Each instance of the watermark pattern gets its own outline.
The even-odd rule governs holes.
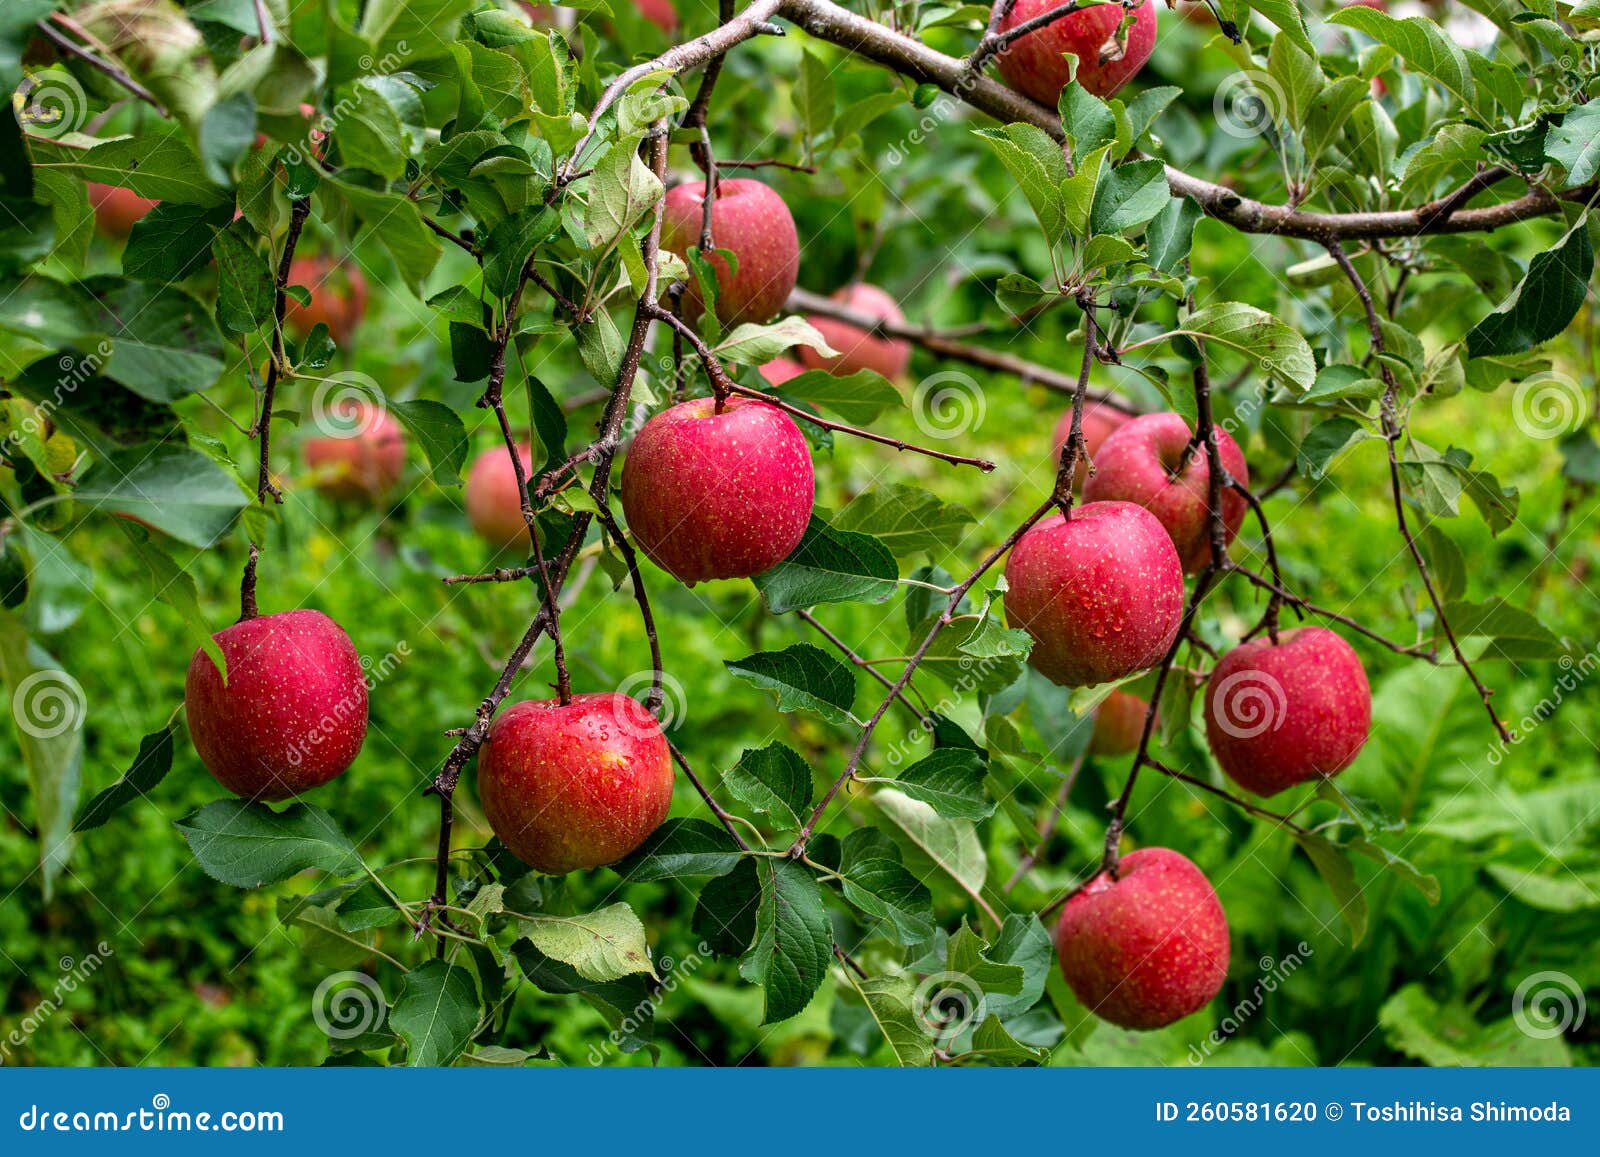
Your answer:
[[[1281,959],[1263,955],[1257,963],[1260,975],[1248,993],[1234,1004],[1202,1042],[1190,1046],[1188,1057],[1190,1065],[1199,1065],[1209,1058],[1263,1008],[1267,997],[1273,993],[1313,955],[1313,948],[1305,941],[1300,941],[1291,952]]]
[[[87,119],[89,102],[84,89],[70,73],[60,68],[51,68],[25,77],[13,95],[14,114],[21,128],[30,135],[52,140],[57,140],[81,128]]]
[[[1213,101],[1213,112],[1218,125],[1226,135],[1242,140],[1248,140],[1261,136],[1278,124],[1287,103],[1282,88],[1273,77],[1259,70],[1248,70],[1231,74],[1218,85]]]
[[[623,1042],[638,1033],[653,1021],[656,1010],[668,995],[675,991],[681,982],[697,970],[712,952],[710,945],[702,940],[687,957],[680,960],[664,954],[654,962],[660,982],[651,992],[623,1017],[603,1042],[591,1046],[587,1058],[591,1066],[603,1065],[610,1054],[621,1051]]]
[[[58,962],[60,975],[49,993],[42,995],[15,1026],[10,1029],[0,1041],[0,1064],[10,1063],[14,1050],[23,1048],[31,1037],[47,1024],[63,1006],[66,997],[75,992],[100,970],[106,959],[114,954],[114,949],[102,940],[82,960],[63,955]]]
[[[358,83],[342,89],[346,94],[327,112],[315,113],[307,118],[307,135],[305,141],[288,144],[282,158],[291,166],[299,166],[322,157],[327,140],[338,125],[354,113],[363,102],[368,87]],[[396,43],[395,47],[379,59],[365,54],[356,61],[361,73],[386,77],[400,69],[409,57],[409,44],[403,40]]]
[[[985,991],[971,976],[960,972],[945,971],[932,974],[924,978],[914,991],[911,1005],[913,1016],[939,1049],[947,1047],[970,1027],[981,1022],[986,1012],[987,1000]]]
[[[12,696],[12,713],[17,726],[28,735],[41,740],[55,739],[69,731],[81,729],[86,715],[86,697],[83,689],[76,679],[63,670],[48,668],[30,674],[19,682]]]
[[[1524,1034],[1535,1039],[1552,1039],[1582,1025],[1586,1016],[1586,998],[1581,986],[1573,977],[1560,971],[1545,970],[1528,975],[1518,985],[1513,996],[1513,1020]]]
[[[1550,691],[1517,720],[1507,721],[1509,740],[1497,739],[1491,744],[1487,759],[1491,766],[1499,766],[1512,748],[1519,745],[1544,723],[1553,717],[1568,695],[1575,691],[1600,668],[1600,648],[1588,650],[1574,658],[1575,649],[1570,639],[1562,639],[1568,651],[1559,657],[1558,664],[1562,672],[1551,686]]]
[[[364,712],[365,705],[352,694],[345,696],[326,710],[311,728],[294,739],[288,747],[286,757],[290,766],[298,767],[313,750],[337,735],[343,734],[349,721],[355,716]],[[411,653],[409,642],[402,639],[394,648],[375,663],[370,656],[362,655],[359,661],[364,673],[363,685],[368,695],[389,677]]]
[[[312,995],[312,1018],[316,1025],[332,1040],[350,1040],[377,1029],[387,1014],[388,1004],[381,987],[375,979],[365,973],[357,971],[341,971],[325,977],[317,986]]]
[[[1220,681],[1212,692],[1211,709],[1214,719],[1223,732],[1236,739],[1251,739],[1281,727],[1287,712],[1287,697],[1281,683],[1271,675],[1261,671],[1248,670],[1234,672]]]
[[[1553,372],[1546,372],[1528,378],[1518,384],[1512,399],[1514,422],[1524,435],[1539,441],[1561,437],[1582,427],[1588,419],[1589,400],[1586,391],[1575,379]]]
[[[340,439],[359,438],[377,433],[384,424],[387,408],[382,392],[374,378],[356,371],[344,371],[320,380],[311,398],[310,415],[312,424],[322,436]]]
[[[613,701],[613,718],[620,731],[635,739],[644,739],[656,734],[657,728],[648,709],[650,693],[654,679],[653,671],[640,671],[625,677],[616,689],[616,693],[629,701],[644,704],[637,712],[621,701]],[[688,705],[688,695],[681,681],[668,672],[661,672],[661,699],[653,715],[661,732],[669,731],[686,717]]]
[[[969,374],[947,369],[918,382],[913,392],[912,403],[913,417],[919,429],[928,437],[938,440],[950,440],[962,437],[980,428],[986,415],[986,398],[980,385]]]

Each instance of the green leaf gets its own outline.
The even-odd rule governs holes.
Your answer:
[[[1324,478],[1330,470],[1335,459],[1354,442],[1377,436],[1368,432],[1359,422],[1347,417],[1336,417],[1314,426],[1302,442],[1297,455],[1297,467],[1302,476],[1314,481]]]
[[[760,813],[769,815],[782,830],[799,830],[810,811],[813,793],[813,777],[811,767],[796,751],[781,743],[773,743],[763,748],[743,750],[738,762],[724,774],[723,784],[730,794]]]
[[[794,99],[807,140],[814,143],[829,129],[833,122],[837,105],[836,88],[831,68],[809,44],[801,52],[800,66],[794,89]]]
[[[613,981],[634,973],[654,974],[642,923],[628,904],[620,902],[589,914],[577,916],[556,916],[540,915],[519,917],[519,929],[522,935],[548,956],[568,964],[584,979],[600,982]]]
[[[816,877],[800,862],[783,857],[761,857],[755,862],[762,895],[756,919],[756,939],[739,966],[742,977],[762,987],[764,1000],[763,1025],[785,1020],[803,1011],[825,979],[832,957],[832,934]]]
[[[902,408],[906,401],[897,388],[880,374],[870,370],[861,370],[846,376],[836,377],[826,371],[810,370],[784,383],[780,393],[789,402],[809,402],[832,412],[845,422],[860,426],[872,425],[887,411]]]
[[[1011,124],[1002,129],[978,129],[977,134],[987,140],[1028,201],[1047,240],[1052,243],[1061,240],[1067,224],[1060,185],[1069,177],[1059,146],[1037,127],[1024,124]]]
[[[710,879],[699,890],[699,897],[691,922],[692,931],[706,942],[713,952],[726,956],[743,955],[755,939],[756,915],[759,906],[760,890],[754,859],[741,859],[738,865],[727,874]]]
[[[471,1040],[479,1022],[481,1011],[478,989],[469,967],[435,958],[405,974],[404,986],[388,1012],[388,1025],[407,1045],[407,1065],[415,1067],[431,1067],[449,1065],[459,1057]]]
[[[725,666],[735,676],[776,695],[778,710],[785,713],[799,710],[810,711],[831,722],[845,724],[852,723],[850,712],[855,699],[856,685],[853,669],[811,644],[800,643],[776,652],[759,652],[738,660],[725,661]]]
[[[1076,80],[1061,90],[1058,100],[1058,108],[1063,131],[1074,157],[1080,157],[1116,139],[1116,119],[1104,101],[1090,93]]]
[[[1245,5],[1257,12],[1277,27],[1286,38],[1304,53],[1316,57],[1316,50],[1309,36],[1300,5],[1294,0],[1241,0]]]
[[[1244,303],[1230,302],[1206,307],[1191,314],[1181,322],[1176,331],[1226,347],[1256,363],[1263,372],[1306,391],[1314,384],[1317,372],[1315,360],[1309,345],[1299,331],[1266,312]]]
[[[1331,891],[1341,916],[1347,921],[1353,935],[1352,945],[1358,944],[1365,938],[1368,922],[1368,905],[1356,879],[1354,869],[1345,851],[1322,836],[1312,833],[1297,834],[1295,838]]]
[[[253,333],[274,319],[275,280],[266,260],[245,235],[247,231],[244,223],[236,223],[217,232],[212,239],[212,252],[216,261],[219,275],[217,313],[219,322],[227,332],[237,335]]]
[[[865,1005],[873,1021],[888,1043],[899,1065],[903,1067],[925,1067],[932,1062],[935,1035],[913,1009],[916,995],[911,979],[903,975],[887,974],[862,979],[846,968],[844,974]]]
[[[741,853],[727,831],[717,824],[702,819],[684,818],[669,818],[634,852],[614,866],[614,870],[632,883],[688,877],[721,877],[735,868],[741,860]]]
[[[98,512],[126,514],[190,545],[200,547],[211,545],[226,531],[248,500],[235,479],[208,457],[188,447],[168,443],[155,448],[141,447],[113,451],[87,471],[74,497],[81,506]]]
[[[1149,222],[1166,208],[1171,198],[1162,161],[1144,160],[1124,164],[1102,171],[1095,192],[1090,217],[1090,231],[1095,234],[1124,232]]]
[[[939,748],[898,774],[892,783],[906,795],[929,804],[943,817],[951,819],[982,820],[993,813],[996,804],[985,794],[984,783],[987,767],[983,754],[964,748]]]
[[[1546,155],[1567,170],[1567,185],[1572,186],[1583,185],[1594,177],[1600,168],[1600,105],[1592,101],[1567,111],[1560,124],[1552,127],[1547,132],[1544,143]]]
[[[222,206],[233,199],[210,179],[182,132],[157,130],[130,137],[118,137],[86,148],[31,137],[28,144],[37,168],[69,173],[87,181],[129,188],[144,198],[205,206]]]
[[[1009,1063],[1028,1062],[1042,1063],[1049,1057],[1049,1049],[1021,1044],[1012,1037],[998,1016],[990,1014],[973,1033],[971,1054],[981,1054],[990,1059]]]
[[[469,439],[460,415],[442,403],[426,399],[407,401],[387,401],[387,407],[417,440],[427,458],[434,481],[441,486],[457,486],[469,449]]]
[[[774,614],[831,602],[884,602],[895,593],[898,568],[888,548],[870,535],[837,530],[813,513],[802,541],[786,559],[752,580]]]
[[[1554,660],[1567,653],[1567,649],[1556,635],[1531,614],[1510,604],[1503,598],[1496,596],[1480,602],[1453,601],[1446,604],[1444,612],[1458,638],[1477,637],[1489,640],[1489,648],[1482,657],[1491,659],[1502,658],[1516,662]]]
[[[152,538],[144,527],[120,519],[123,523],[122,528],[135,554],[149,572],[151,580],[151,596],[177,611],[189,637],[197,647],[206,651],[221,670],[226,670],[226,661],[208,626],[206,616],[199,603],[198,591],[194,578],[174,561]]]
[[[376,191],[339,179],[331,179],[327,182],[349,205],[354,213],[392,257],[406,284],[416,292],[434,268],[443,252],[444,242],[426,227],[416,203],[398,193]]]
[[[887,483],[861,493],[834,519],[834,530],[871,535],[898,559],[924,553],[934,553],[959,545],[966,527],[975,522],[974,515],[962,506],[947,503],[929,491],[902,483]]]
[[[47,901],[52,897],[55,881],[63,871],[75,845],[72,823],[80,792],[84,718],[87,704],[81,686],[56,660],[30,639],[21,618],[9,611],[0,611],[0,676],[8,690],[16,737],[31,788],[43,893]]]
[[[629,142],[618,142],[598,163],[587,184],[588,200],[584,220],[584,237],[590,249],[607,248],[625,231],[631,228],[663,195],[663,185],[643,162]]]
[[[484,288],[491,296],[508,300],[522,280],[522,271],[538,247],[560,230],[561,217],[559,213],[541,204],[522,209],[497,222],[483,241]]]
[[[1468,354],[1474,358],[1524,352],[1562,333],[1586,300],[1589,279],[1593,274],[1595,259],[1586,221],[1581,218],[1555,247],[1534,257],[1513,297],[1479,322],[1467,335]]]
[[[818,330],[802,317],[791,315],[770,324],[743,323],[714,346],[715,352],[726,359],[743,364],[762,365],[797,345],[814,349],[826,356],[834,356],[839,352],[832,349]]]
[[[141,220],[134,225],[122,257],[122,270],[128,278],[168,283],[182,281],[204,267],[209,257],[213,231],[226,225],[231,215],[225,206],[210,208],[188,204],[163,202],[157,205]]]
[[[844,897],[859,910],[889,925],[894,939],[900,944],[913,945],[925,941],[934,933],[930,890],[904,866],[900,851],[891,838],[876,828],[864,827],[850,832],[843,841],[839,876]]]
[[[224,347],[210,312],[197,298],[175,287],[109,279],[97,279],[85,285],[93,295],[95,324],[110,340],[112,351],[102,373],[151,401],[168,402],[212,386],[223,372]]]
[[[278,813],[262,803],[230,798],[210,803],[176,825],[192,848],[197,861],[207,874],[223,883],[242,888],[255,888],[278,883],[304,870],[314,868],[345,876],[360,870],[361,862],[355,847],[325,810],[299,802]]]
[[[1475,103],[1475,87],[1469,65],[1462,50],[1435,22],[1424,17],[1396,18],[1367,7],[1352,5],[1339,10],[1328,17],[1328,23],[1351,27],[1395,50],[1412,70],[1436,79],[1468,107]],[[1306,45],[1303,50],[1315,56],[1314,49]]]
[[[907,867],[920,879],[935,870],[945,873],[973,897],[979,897],[987,874],[988,861],[974,824],[970,821],[942,818],[931,806],[892,789],[885,788],[872,793],[873,805],[894,825],[896,840],[907,853]]]
[[[962,616],[941,631],[927,651],[920,669],[959,691],[997,692],[1011,685],[1023,674],[1026,658],[1031,648],[1031,641],[1025,632],[1005,629],[991,616],[976,617]],[[934,614],[911,630],[911,646],[917,646],[932,628],[938,616]]]

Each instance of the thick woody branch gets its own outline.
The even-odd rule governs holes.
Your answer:
[[[1523,196],[1497,205],[1423,217],[1419,210],[1342,213],[1318,213],[1252,200],[1231,189],[1166,166],[1166,176],[1173,196],[1192,198],[1207,214],[1242,232],[1286,236],[1318,241],[1491,231],[1523,220],[1556,214],[1562,200],[1584,200],[1594,192],[1594,185],[1556,195],[1531,187]],[[1009,88],[974,72],[965,60],[952,57],[825,0],[781,0],[780,13],[810,33],[922,83],[931,83],[999,121],[1031,123],[1060,140],[1063,136],[1057,113]]]

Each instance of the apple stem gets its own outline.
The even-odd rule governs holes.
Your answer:
[[[1072,405],[1072,415],[1069,433],[1063,447],[1051,499],[1059,508],[1064,519],[1071,520],[1073,503],[1072,486],[1080,458],[1087,463],[1088,455],[1082,427],[1083,415],[1088,392],[1088,385],[1098,346],[1098,329],[1094,303],[1091,295],[1086,293],[1079,296],[1078,303],[1084,317],[1084,349]]]
[[[241,612],[238,622],[243,622],[259,617],[256,593],[256,574],[259,549],[253,542],[249,544],[248,553],[240,588]]]

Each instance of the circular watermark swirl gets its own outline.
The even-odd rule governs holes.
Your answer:
[[[1213,102],[1214,117],[1218,125],[1226,135],[1242,140],[1253,139],[1262,135],[1281,121],[1286,102],[1282,88],[1272,76],[1259,70],[1249,70],[1231,74],[1218,86]]]
[[[636,739],[648,738],[657,732],[648,708],[650,694],[654,680],[654,673],[648,670],[633,673],[624,678],[616,688],[617,694],[640,705],[639,711],[634,710],[621,701],[614,701],[613,713],[616,724],[622,732]],[[661,672],[661,699],[654,715],[661,732],[669,731],[687,716],[688,696],[684,684],[670,673]]]
[[[919,382],[913,391],[912,402],[913,417],[919,429],[928,437],[939,440],[957,439],[981,427],[985,418],[987,407],[985,394],[976,380],[967,374],[951,370],[937,373]]]
[[[82,727],[86,712],[86,697],[82,687],[70,674],[57,669],[45,669],[30,674],[17,685],[12,695],[12,714],[20,730],[37,739],[52,739]]]
[[[1538,1039],[1555,1038],[1583,1024],[1586,1014],[1586,998],[1580,985],[1573,977],[1560,971],[1546,970],[1528,975],[1518,985],[1513,996],[1513,1020],[1525,1035]]]
[[[950,1044],[971,1026],[981,1022],[986,1012],[986,994],[980,985],[969,975],[959,972],[945,971],[929,975],[919,983],[913,995],[911,1007],[913,1014],[925,1032],[941,1047]]]
[[[1561,374],[1543,373],[1526,379],[1517,385],[1512,401],[1514,422],[1524,435],[1537,440],[1545,440],[1561,437],[1579,428],[1587,421],[1589,406],[1588,394],[1576,380]]]
[[[312,1016],[315,1023],[332,1040],[349,1040],[376,1029],[383,1020],[388,1006],[380,985],[374,978],[360,971],[341,971],[325,977],[315,989],[312,998]]]
[[[57,67],[25,77],[14,93],[13,100],[14,113],[20,126],[30,135],[52,140],[57,140],[81,128],[87,118],[89,101],[83,88],[71,74]]]
[[[1223,732],[1236,739],[1251,739],[1281,727],[1287,712],[1287,697],[1281,684],[1275,677],[1262,671],[1246,670],[1232,673],[1222,679],[1213,690],[1211,704],[1212,716]]]
[[[376,379],[354,371],[344,371],[321,380],[313,393],[310,409],[311,423],[322,436],[340,439],[359,438],[376,434],[385,424],[387,409]]]

